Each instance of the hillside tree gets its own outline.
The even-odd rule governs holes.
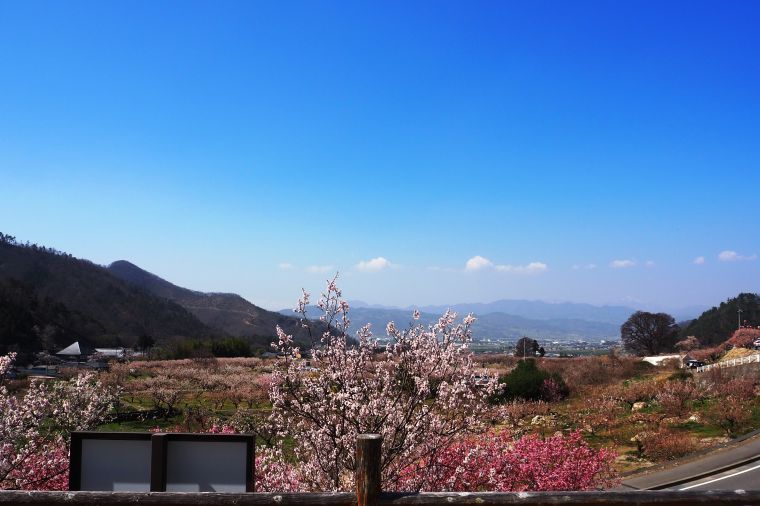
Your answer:
[[[636,311],[621,327],[621,338],[624,348],[628,351],[637,355],[655,355],[673,350],[678,336],[679,328],[672,316],[665,313],[653,313],[642,311]]]
[[[517,341],[515,352],[515,357],[535,357],[537,352],[539,352],[540,348],[537,340],[526,337],[524,337]]]

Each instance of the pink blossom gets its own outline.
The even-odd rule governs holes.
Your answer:
[[[323,334],[321,342],[313,348],[310,360],[313,371],[306,373],[303,360],[294,354],[291,340],[280,338],[277,349],[286,359],[277,362],[270,394],[273,407],[269,423],[281,436],[295,442],[294,453],[299,465],[293,467],[271,461],[270,468],[284,474],[273,481],[291,487],[296,482],[300,490],[349,490],[352,486],[356,436],[362,433],[381,433],[384,438],[382,463],[384,487],[393,489],[399,481],[401,471],[439,448],[449,446],[458,436],[480,431],[486,398],[496,389],[496,378],[489,378],[483,385],[476,385],[470,346],[471,337],[468,324],[456,324],[454,312],[446,312],[436,326],[426,327],[419,325],[401,331],[392,322],[385,328],[390,339],[382,352],[367,325],[358,332],[359,343],[350,342],[347,309],[333,278],[328,284],[317,305],[323,312],[321,319],[333,326],[336,332]],[[275,445],[270,456],[274,459],[283,452]]]
[[[54,488],[65,485],[67,470],[68,440],[71,431],[91,429],[103,421],[118,393],[117,389],[106,387],[98,381],[94,374],[86,373],[66,381],[32,381],[22,396],[11,395],[5,386],[0,383],[0,488],[36,488],[41,489]],[[12,364],[15,356],[11,354],[0,358],[0,379]]]

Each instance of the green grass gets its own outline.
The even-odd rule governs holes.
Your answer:
[[[163,428],[176,425],[181,424],[183,420],[182,415],[178,415],[165,421],[161,418],[141,421],[136,421],[114,422],[98,426],[96,430],[100,432],[147,432],[157,427]]]
[[[693,421],[690,421],[674,425],[670,428],[687,433],[695,437],[701,438],[720,437],[724,435],[724,431],[719,427],[700,423]]]

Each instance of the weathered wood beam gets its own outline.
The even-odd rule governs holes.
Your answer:
[[[358,436],[356,447],[356,463],[355,480],[356,498],[358,506],[376,506],[378,498],[381,492],[381,456],[382,436],[379,434],[363,434]]]

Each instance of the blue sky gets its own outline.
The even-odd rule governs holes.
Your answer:
[[[22,2],[0,2],[0,230],[25,240],[53,246],[102,264],[125,258],[180,285],[207,291],[234,291],[267,308],[289,307],[303,286],[317,291],[326,277],[339,269],[346,296],[371,302],[400,305],[524,298],[671,308],[695,304],[714,304],[741,291],[760,291],[760,228],[757,221],[760,198],[760,4],[753,2],[195,2]]]

